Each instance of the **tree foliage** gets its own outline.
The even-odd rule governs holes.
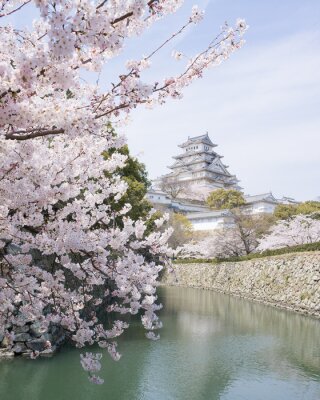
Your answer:
[[[138,220],[140,218],[146,219],[152,208],[151,203],[145,198],[147,191],[151,184],[148,177],[145,165],[136,158],[131,156],[128,146],[125,145],[119,149],[113,148],[103,152],[103,156],[107,161],[115,152],[126,157],[125,165],[117,168],[114,173],[122,179],[127,185],[127,189],[125,193],[121,198],[116,200],[111,198],[106,199],[106,204],[110,204],[112,209],[118,212],[126,205],[130,205],[131,209],[125,214],[134,221]],[[110,177],[109,171],[105,171],[105,176]],[[121,224],[121,219],[120,217],[116,223]]]
[[[232,209],[241,206],[245,204],[245,200],[242,193],[234,189],[217,189],[210,193],[207,199],[207,203],[209,207],[216,210],[227,209]]]
[[[314,213],[319,213],[320,215],[320,202],[318,201],[307,201],[302,203],[296,204],[279,204],[275,209],[274,214],[277,219],[283,219],[285,220],[297,215],[301,214],[306,215]]]
[[[191,240],[193,232],[193,228],[191,223],[184,214],[177,213],[171,213],[168,223],[173,228],[173,232],[169,239],[168,244],[174,249],[185,244],[186,243]]]

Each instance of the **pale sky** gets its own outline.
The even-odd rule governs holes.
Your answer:
[[[197,4],[205,10],[205,19],[200,25],[196,25],[155,57],[152,68],[146,72],[147,80],[156,80],[173,75],[185,67],[171,57],[172,50],[181,50],[190,56],[202,50],[219,31],[221,25],[226,21],[231,25],[238,17],[245,18],[250,27],[245,36],[246,44],[226,62],[215,68],[208,70],[202,79],[196,82],[184,92],[184,98],[150,110],[139,108],[132,113],[130,123],[120,129],[120,133],[127,135],[130,152],[146,164],[150,177],[154,178],[169,171],[166,167],[172,163],[172,156],[179,153],[177,145],[185,141],[187,137],[200,135],[208,131],[212,141],[218,145],[217,152],[224,156],[223,162],[228,165],[231,173],[236,174],[246,194],[258,194],[270,191],[277,197],[288,196],[301,200],[314,199],[320,194],[320,0],[187,0],[178,13],[157,24],[141,38],[130,40],[121,56],[109,63],[100,78],[101,87],[107,85],[124,71],[123,62],[129,58],[137,59],[151,51],[180,27],[188,18],[192,5]],[[34,9],[26,7],[23,15],[11,17],[14,23],[22,25],[35,16]]]
[[[245,37],[246,45],[218,68],[209,69],[203,78],[187,89],[182,100],[172,101],[161,107],[150,110],[140,108],[132,114],[131,122],[124,130],[132,153],[145,163],[152,178],[167,172],[167,166],[172,163],[171,157],[179,152],[177,146],[189,136],[196,136],[208,131],[212,141],[218,144],[216,151],[224,156],[223,162],[230,166],[230,172],[236,174],[246,194],[256,194],[272,191],[276,197],[289,196],[300,200],[315,199],[320,193],[320,0],[214,0],[201,3],[206,6],[205,19],[201,25],[196,26],[177,43],[159,57],[154,78],[158,73],[170,75],[171,62],[168,58],[172,49],[183,50],[191,54],[201,49],[219,29],[220,25],[226,20],[231,24],[238,17],[245,18],[250,27]],[[159,31],[146,35],[143,44],[147,47],[159,42]],[[166,24],[166,33],[173,32],[179,25],[180,17],[176,16]],[[180,13],[186,15],[194,2],[188,0]]]

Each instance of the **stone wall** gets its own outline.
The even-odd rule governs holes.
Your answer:
[[[37,323],[30,321],[22,326],[14,326],[9,328],[11,339],[7,336],[0,332],[0,358],[7,358],[17,356],[31,357],[36,354],[43,356],[51,356],[65,340],[63,329],[61,327],[54,325],[50,325],[48,330],[44,329]]]
[[[275,306],[292,310],[311,315],[320,318],[320,252],[295,253],[262,258],[239,262],[228,262],[217,264],[202,263],[188,264],[173,264],[174,272],[170,273],[166,270],[163,276],[162,283],[168,285],[176,285],[214,290]]]

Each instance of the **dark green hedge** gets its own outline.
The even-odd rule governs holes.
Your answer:
[[[320,251],[320,242],[315,242],[317,243],[312,243],[300,245],[273,250],[268,250],[261,253],[253,253],[245,256],[237,257],[233,257],[217,259],[213,258],[213,259],[195,259],[190,258],[180,259],[175,259],[173,263],[210,263],[231,262],[235,262],[248,260],[270,256],[299,252]]]

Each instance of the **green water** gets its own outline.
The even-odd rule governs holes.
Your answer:
[[[25,360],[21,359],[0,362],[0,400],[167,400],[320,400],[320,321],[292,313],[208,291],[182,288],[160,288],[161,301],[164,305],[161,315],[164,326],[161,333],[161,340],[153,342],[144,338],[142,329],[135,322],[119,343],[123,357],[117,363],[104,356],[102,375],[106,384],[99,386],[90,384],[79,364],[79,349],[64,349],[52,359]]]

